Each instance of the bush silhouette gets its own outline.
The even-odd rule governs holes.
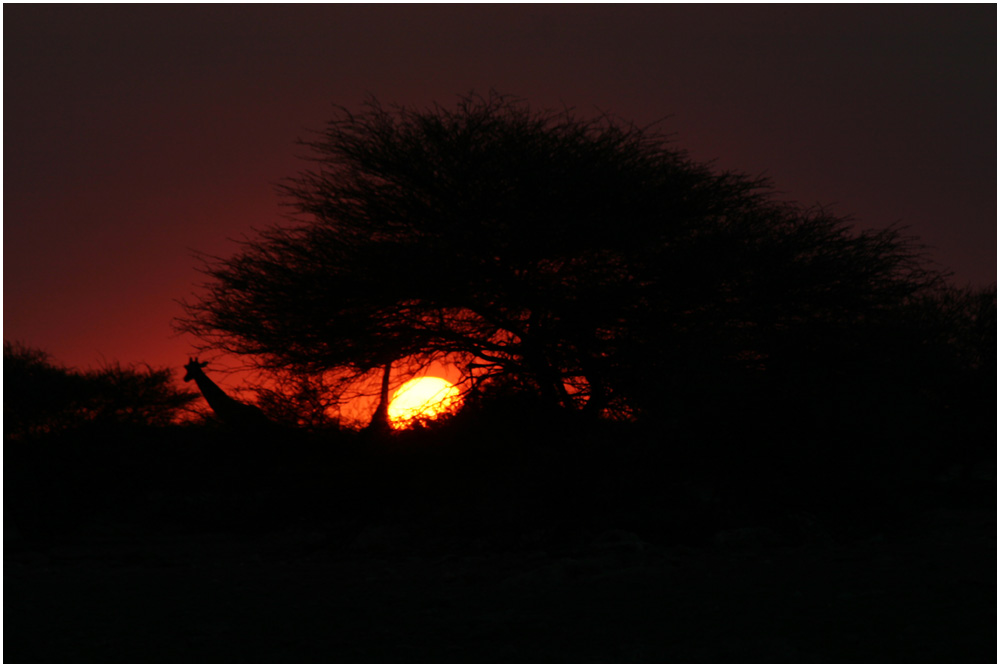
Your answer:
[[[54,362],[46,352],[20,344],[4,341],[4,381],[10,389],[4,396],[5,436],[16,438],[62,431],[68,429],[100,425],[162,426],[176,421],[197,395],[174,388],[170,369],[124,368],[118,363],[108,364],[96,370],[80,371],[66,368]]]

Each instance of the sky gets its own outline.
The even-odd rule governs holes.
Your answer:
[[[195,251],[226,258],[238,249],[235,240],[282,221],[283,210],[274,185],[306,168],[298,142],[324,126],[336,104],[356,110],[368,96],[408,106],[451,105],[464,93],[494,90],[522,98],[535,108],[575,108],[582,117],[608,112],[643,125],[655,122],[697,160],[772,179],[781,198],[851,216],[862,229],[906,225],[958,285],[984,286],[996,282],[996,4],[963,5],[4,5],[4,168],[3,211],[4,339],[44,349],[59,362],[82,369],[115,361],[181,369],[196,341],[175,334],[171,323],[202,280]]]

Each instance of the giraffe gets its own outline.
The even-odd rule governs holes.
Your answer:
[[[267,425],[271,423],[260,409],[255,406],[243,403],[230,397],[203,372],[208,362],[199,362],[197,358],[189,358],[189,363],[184,366],[186,373],[183,379],[185,382],[194,381],[211,408],[220,421],[229,426],[240,428],[253,428]]]

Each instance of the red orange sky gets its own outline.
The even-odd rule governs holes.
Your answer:
[[[192,340],[172,337],[171,320],[181,312],[175,300],[187,296],[201,279],[191,250],[226,255],[234,249],[233,239],[281,220],[273,184],[303,167],[295,141],[328,120],[332,103],[356,108],[367,95],[408,105],[450,104],[461,93],[494,89],[522,97],[538,107],[576,107],[583,115],[608,110],[643,125],[669,115],[662,127],[697,159],[773,178],[783,197],[853,215],[863,227],[908,224],[960,284],[984,285],[996,281],[996,5],[789,6],[651,5],[379,5],[67,6],[6,4],[4,20],[4,337],[48,350],[60,362],[83,368],[106,359],[180,368],[192,350]]]

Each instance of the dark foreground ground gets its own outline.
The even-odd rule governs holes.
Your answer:
[[[38,541],[9,534],[4,551],[4,663],[374,662],[745,662],[992,663],[996,661],[996,514],[988,510],[930,509],[863,536],[833,536],[820,525],[794,544],[783,544],[753,526],[721,532],[708,542],[694,545],[652,543],[635,532],[613,529],[554,536],[541,529],[504,538],[505,545],[485,539],[456,546],[407,523],[370,524],[343,536],[326,529],[287,529],[256,535],[159,529],[145,532],[114,523],[92,523],[59,540]]]

